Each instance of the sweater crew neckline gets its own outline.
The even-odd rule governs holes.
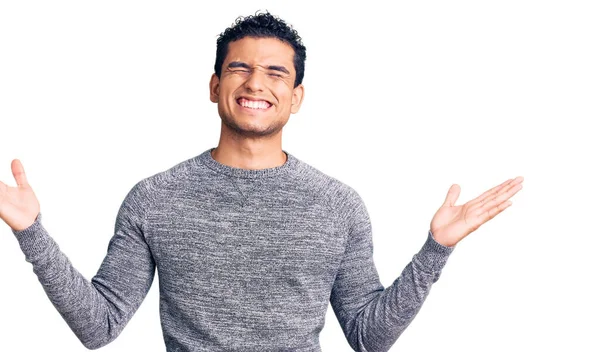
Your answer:
[[[298,165],[298,159],[283,149],[282,151],[286,154],[287,158],[285,163],[276,167],[260,169],[246,169],[234,167],[220,163],[213,158],[211,153],[216,147],[208,149],[195,158],[198,163],[202,164],[215,171],[232,177],[247,178],[260,178],[278,176],[291,173],[297,169]]]

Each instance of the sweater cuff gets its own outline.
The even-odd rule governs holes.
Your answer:
[[[46,251],[52,243],[51,239],[41,222],[42,216],[40,211],[33,223],[25,229],[18,231],[11,229],[17,239],[22,250],[28,260]]]
[[[431,231],[429,231],[427,240],[419,252],[415,255],[415,259],[421,264],[423,270],[432,273],[440,272],[445,265],[450,255],[455,247],[448,247],[439,243],[434,239]]]

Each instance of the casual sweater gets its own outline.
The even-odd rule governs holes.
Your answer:
[[[415,317],[453,249],[437,243],[429,232],[423,246],[389,288],[382,287],[373,259],[371,224],[364,202],[353,188],[305,163],[286,151],[287,159],[283,165],[259,170],[235,168],[218,162],[210,154],[211,149],[140,181],[128,192],[118,212],[114,230],[106,255],[97,273],[90,281],[76,270],[43,226],[40,212],[31,226],[20,231],[13,230],[21,248],[51,301],[84,346],[90,349],[100,348],[116,338],[139,307],[151,286],[156,271],[159,277],[161,325],[167,351],[320,351],[319,338],[330,302],[350,346],[356,351],[387,351]]]

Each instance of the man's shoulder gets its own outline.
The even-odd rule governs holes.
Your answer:
[[[331,207],[335,207],[346,206],[354,204],[361,201],[361,198],[356,190],[346,182],[337,177],[325,172],[318,168],[304,161],[300,161],[302,180],[311,192],[327,201]]]
[[[168,190],[174,187],[187,187],[186,180],[190,183],[190,178],[186,176],[195,168],[197,156],[194,156],[179,162],[162,170],[149,175],[141,179],[134,185],[132,191],[145,192],[150,194],[153,193],[158,193],[164,190]],[[194,174],[198,174],[197,170]]]

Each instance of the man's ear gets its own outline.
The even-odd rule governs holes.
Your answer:
[[[209,86],[210,94],[210,98],[211,102],[216,103],[219,101],[219,85],[220,81],[216,74],[214,73],[213,73],[210,80]]]
[[[291,113],[293,113],[294,114],[298,112],[303,101],[304,95],[304,86],[301,84],[299,85],[293,89],[293,94],[292,98]]]

